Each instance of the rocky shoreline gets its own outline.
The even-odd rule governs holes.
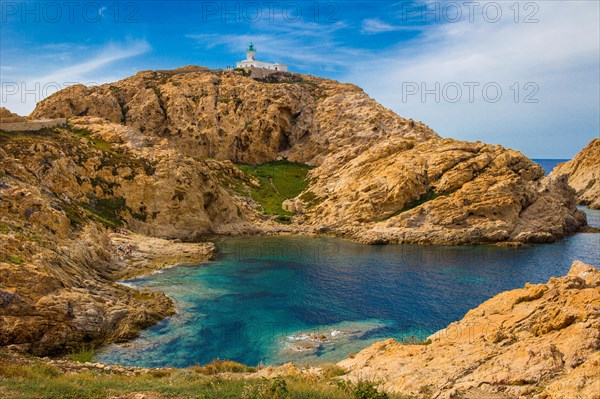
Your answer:
[[[137,336],[139,331],[152,325],[175,312],[174,302],[160,292],[145,290],[139,291],[116,283],[121,280],[147,274],[165,267],[180,264],[198,264],[214,258],[216,251],[213,243],[182,243],[129,233],[125,235],[90,229],[68,250],[68,258],[63,258],[63,265],[58,269],[51,263],[33,270],[33,275],[12,276],[11,281],[3,279],[0,288],[0,343],[11,351],[41,355],[58,355],[77,351],[82,347],[129,340]],[[56,286],[55,274],[61,276],[61,287]],[[70,278],[65,276],[65,264],[71,274]],[[37,279],[41,283],[31,284],[32,278]],[[131,252],[127,255],[126,248],[131,247]],[[6,273],[4,266],[0,271]]]
[[[185,243],[172,240],[168,240],[137,234],[124,229],[118,229],[121,231],[110,234],[111,244],[125,267],[121,272],[117,274],[117,279],[121,280],[140,276],[167,267],[171,267],[186,264],[198,264],[214,259],[217,254],[215,245],[211,242],[199,243]]]
[[[600,369],[600,269],[575,261],[567,276],[552,278],[545,284],[528,284],[523,288],[501,293],[468,312],[463,319],[432,335],[423,345],[405,345],[392,340],[379,342],[338,364],[350,373],[343,378],[355,381],[359,379],[382,381],[386,390],[420,397],[451,398],[525,398],[547,399],[598,398],[600,394],[600,381],[598,373]]]
[[[144,71],[120,81],[95,87],[73,86],[52,95],[39,103],[31,116],[66,117],[76,128],[152,166],[154,174],[133,173],[129,182],[119,178],[130,171],[124,167],[101,175],[114,195],[121,196],[132,210],[127,217],[130,227],[143,234],[198,242],[212,234],[234,235],[281,229],[275,217],[270,217],[260,210],[273,205],[270,199],[261,198],[264,189],[256,179],[243,173],[235,164],[260,165],[282,160],[313,166],[301,192],[282,199],[283,214],[297,230],[335,235],[368,243],[465,244],[504,242],[545,243],[570,235],[586,224],[585,215],[575,208],[574,193],[564,178],[545,177],[541,167],[519,152],[496,145],[442,138],[422,123],[400,117],[376,102],[358,87],[318,77],[288,73],[277,74],[277,79],[268,82],[250,78],[236,71],[215,71],[191,67],[164,71]]]

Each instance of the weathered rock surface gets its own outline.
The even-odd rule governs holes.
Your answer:
[[[402,139],[383,141],[342,165],[329,158],[318,168],[311,171],[311,184],[299,199],[305,199],[309,220],[318,228],[370,243],[405,242],[430,243],[470,243],[508,241],[529,242],[549,242],[576,231],[585,221],[585,215],[576,209],[574,194],[563,178],[545,178],[541,168],[519,152],[477,142],[473,143],[448,139],[434,139],[418,144]]]
[[[150,239],[134,245],[134,252],[129,257],[120,257],[116,247],[103,224],[118,223],[123,215],[135,213],[141,210],[127,209],[126,201],[112,190],[123,189],[131,197],[143,180],[137,180],[151,175],[151,165],[129,153],[98,149],[87,140],[66,129],[58,129],[51,133],[0,133],[0,287],[0,346],[10,345],[22,351],[40,355],[55,354],[78,349],[85,343],[93,344],[109,341],[120,341],[135,337],[140,329],[145,328],[174,312],[172,301],[160,292],[139,291],[114,283],[117,279],[146,272],[166,262],[200,262],[210,258],[214,249],[212,244],[173,244],[164,240]],[[167,184],[170,177],[177,174],[166,173]],[[163,254],[152,253],[159,248]],[[113,170],[128,172],[113,174]],[[125,182],[132,188],[121,187]]]
[[[520,242],[548,242],[575,231],[585,223],[585,215],[575,209],[574,193],[563,178],[544,178],[540,167],[518,152],[497,146],[443,139],[421,123],[405,119],[378,104],[356,86],[310,76],[282,73],[260,82],[235,71],[212,71],[195,66],[169,71],[147,71],[114,83],[96,87],[72,86],[40,102],[31,116],[37,118],[68,117],[71,125],[42,132],[0,133],[0,345],[17,344],[36,354],[55,353],[71,349],[86,341],[101,342],[129,338],[174,310],[169,299],[158,293],[142,294],[114,283],[117,279],[150,271],[167,263],[203,261],[211,256],[211,246],[178,244],[169,241],[109,235],[119,225],[146,236],[197,243],[212,234],[244,234],[290,232],[337,234],[370,243],[407,242],[431,243]],[[285,202],[286,209],[297,214],[288,225],[277,223],[275,216],[263,214],[247,188],[259,184],[232,162],[261,164],[281,158],[318,166],[310,172],[308,187],[302,194]],[[132,245],[134,252],[128,257],[119,257],[115,245]]]
[[[0,107],[0,123],[2,123],[23,122],[27,119],[12,112],[6,108],[2,107]]]
[[[117,273],[119,279],[123,279],[141,274],[158,270],[168,266],[187,264],[196,264],[209,259],[213,259],[216,255],[216,246],[212,243],[189,243],[175,242],[168,240],[131,233],[123,234],[121,232],[110,234],[111,241],[118,254],[122,264],[126,267],[121,271]],[[117,250],[121,247],[121,251]]]
[[[391,339],[377,343],[338,364],[350,370],[347,378],[354,380],[382,381],[387,390],[412,395],[419,398],[526,398],[547,399],[600,398],[600,272],[597,268],[575,261],[566,277],[552,278],[545,284],[527,285],[523,288],[499,294],[467,313],[465,317],[430,337],[430,341],[423,345],[402,345]]]
[[[280,78],[266,82],[254,80],[234,71],[213,71],[199,67],[187,67],[169,71],[144,71],[121,81],[96,87],[72,86],[57,93],[40,102],[32,114],[33,117],[66,117],[83,116],[100,117],[110,122],[122,124],[140,132],[148,139],[162,139],[182,155],[245,163],[259,164],[285,157],[291,161],[318,165],[328,154],[347,150],[350,157],[384,138],[398,135],[421,141],[438,136],[424,124],[402,118],[377,103],[356,86],[305,75],[280,73]]]
[[[600,209],[600,138],[597,138],[592,141],[570,161],[560,164],[552,171],[551,176],[556,176],[567,175],[569,184],[576,190],[577,194],[578,203],[585,205],[593,209]]]
[[[12,254],[7,260],[0,261],[0,346],[15,345],[22,351],[40,355],[56,354],[79,349],[82,344],[131,339],[137,335],[138,331],[157,322],[174,311],[172,301],[159,292],[145,291],[141,292],[114,283],[113,273],[116,262],[108,238],[103,232],[90,227],[81,232],[78,237],[62,241],[53,248],[49,243],[39,244],[31,241],[25,242],[16,234],[2,237],[2,243],[8,251],[14,246],[26,246],[31,257],[15,260]]]

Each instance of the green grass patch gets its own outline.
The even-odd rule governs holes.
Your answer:
[[[247,366],[234,361],[216,359],[207,364],[203,366],[193,366],[189,368],[197,373],[205,375],[214,375],[225,372],[232,373],[245,373],[252,372],[256,371],[256,368]]]
[[[2,222],[0,222],[0,234],[6,234],[11,232],[12,230],[13,232],[13,228],[11,228],[11,226]]]
[[[21,148],[27,148],[32,144],[49,138],[52,139],[56,138],[59,128],[45,128],[35,131],[8,131],[0,130],[0,144],[15,146],[21,151]],[[12,148],[8,147],[6,149],[12,155],[18,155],[18,152],[13,152]]]
[[[321,367],[324,378],[329,378],[329,379],[345,375],[347,373],[345,369],[341,367],[334,363],[326,363],[319,366]]]
[[[80,362],[91,362],[95,353],[95,348],[91,345],[83,345],[79,350],[71,353],[69,357],[70,357],[70,360]]]
[[[88,139],[91,141],[95,148],[105,152],[113,153],[114,149],[112,148],[111,144],[101,139],[92,137],[92,132],[86,129],[73,127],[74,126],[69,126],[69,131],[74,134],[80,137]]]
[[[25,261],[23,257],[19,255],[10,255],[7,257],[7,261],[10,263],[18,265],[21,265],[25,263]]]
[[[389,399],[389,395],[384,392],[381,392],[375,385],[370,382],[360,381],[356,385],[352,387],[352,397],[355,399]]]
[[[290,216],[293,214],[282,209],[282,204],[284,200],[293,198],[300,194],[307,186],[307,175],[312,166],[284,161],[278,161],[259,165],[249,165],[241,164],[235,165],[247,175],[255,179],[259,182],[258,188],[249,184],[250,196],[259,203],[264,213],[272,215],[285,216]]]

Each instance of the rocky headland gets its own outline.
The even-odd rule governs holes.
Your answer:
[[[563,175],[567,175],[569,184],[576,190],[578,203],[587,206],[592,209],[600,209],[600,138],[597,138],[592,141],[570,161],[560,164],[552,171],[551,176],[556,177]]]
[[[212,258],[214,246],[201,243],[214,235],[268,234],[281,232],[336,235],[373,244],[406,242],[435,244],[520,243],[549,242],[575,232],[586,224],[585,214],[576,209],[575,191],[568,186],[566,177],[545,177],[541,167],[519,152],[492,145],[442,138],[422,123],[400,117],[376,102],[354,85],[304,75],[280,73],[258,81],[239,71],[212,71],[198,66],[166,71],[145,71],[117,82],[94,87],[78,85],[62,90],[39,103],[30,118],[68,118],[67,126],[31,132],[0,132],[0,345],[39,355],[66,353],[87,344],[92,345],[128,339],[175,311],[171,300],[158,292],[139,292],[116,282],[172,263],[197,263]]]
[[[263,164],[281,159],[313,166],[304,189],[299,195],[284,200],[283,209],[296,215],[291,224],[301,230],[338,235],[370,243],[403,242],[441,244],[468,244],[486,242],[549,242],[574,232],[585,223],[585,215],[576,210],[574,196],[565,179],[544,177],[542,168],[519,152],[478,142],[473,143],[442,138],[422,123],[400,117],[377,103],[356,86],[305,75],[281,73],[262,80],[252,79],[237,71],[212,71],[198,67],[187,67],[170,71],[147,71],[115,83],[96,87],[74,86],[61,91],[41,102],[32,113],[34,117],[66,117],[76,126],[85,128],[112,144],[126,147],[136,155],[152,161],[167,174],[179,169],[188,180],[176,179],[176,184],[163,192],[156,190],[155,178],[134,177],[133,182],[139,188],[135,194],[122,191],[128,205],[133,209],[144,207],[154,215],[134,224],[137,231],[159,236],[189,239],[209,233],[228,233],[265,230],[264,217],[240,187],[250,184],[233,164]]]
[[[23,122],[27,119],[23,117],[11,112],[11,111],[4,107],[0,107],[0,123],[4,123]]]

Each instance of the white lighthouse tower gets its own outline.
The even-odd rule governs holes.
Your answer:
[[[246,61],[255,61],[255,56],[256,52],[253,43],[251,42],[247,50],[247,56]]]
[[[246,52],[247,55],[246,60],[236,63],[236,67],[244,69],[252,68],[256,68],[264,70],[267,74],[281,71],[282,72],[287,72],[288,70],[287,65],[278,63],[271,63],[260,61],[255,58],[256,54],[256,50],[253,44],[254,43],[250,43],[248,48]]]

